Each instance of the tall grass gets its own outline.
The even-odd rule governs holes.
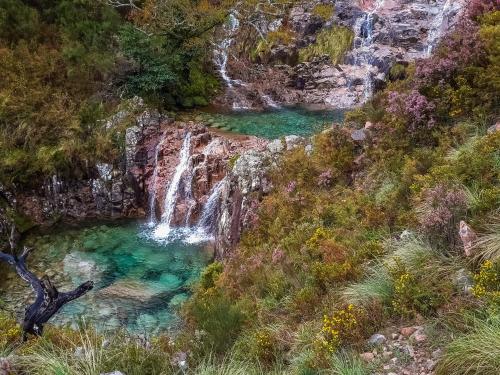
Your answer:
[[[393,283],[387,270],[384,266],[380,265],[372,268],[368,271],[368,276],[363,280],[357,283],[352,284],[344,290],[343,295],[347,302],[360,306],[369,304],[370,302],[375,301],[383,303],[389,303],[392,297],[393,291]]]
[[[500,216],[495,216],[490,224],[486,226],[486,232],[479,235],[477,240],[474,246],[476,253],[475,257],[480,260],[483,261],[487,260],[496,261],[500,259]]]
[[[459,337],[450,343],[447,347],[442,358],[438,364],[436,371],[436,375],[498,375],[500,367],[500,318],[498,316],[489,320],[476,320],[473,328],[471,332]]]
[[[29,349],[27,354],[20,357],[17,363],[25,371],[30,374],[37,375],[99,375],[104,368],[105,357],[104,348],[98,344],[98,339],[89,333],[89,330],[81,330],[78,339],[74,341],[68,338],[64,347],[60,347],[48,340],[44,339],[39,339],[35,346]]]
[[[455,272],[461,267],[459,260],[446,257],[433,248],[426,242],[413,234],[402,240],[391,240],[386,242],[386,247],[387,255],[376,265],[368,268],[367,275],[364,279],[345,288],[343,292],[343,296],[346,301],[358,305],[366,305],[373,301],[384,303],[388,303],[391,299],[393,295],[393,282],[387,269],[397,267],[398,260],[407,268],[430,279],[440,280],[445,278],[450,279]]]
[[[128,338],[125,334],[119,333],[115,334],[105,346],[103,342],[103,338],[97,335],[92,329],[84,327],[77,333],[55,329],[45,337],[37,339],[25,348],[22,348],[22,354],[16,357],[16,364],[24,373],[32,375],[98,375],[118,370],[128,375],[167,375],[176,373],[170,363],[170,355],[154,345],[147,349],[135,340]]]
[[[330,363],[331,367],[326,373],[330,375],[368,375],[368,371],[358,356],[345,352],[341,352],[333,356]]]

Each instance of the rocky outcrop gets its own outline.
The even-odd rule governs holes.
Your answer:
[[[260,108],[268,106],[263,98],[267,97],[279,104],[313,104],[336,108],[349,108],[362,104],[372,96],[373,92],[383,87],[391,67],[396,63],[406,65],[415,59],[428,57],[443,35],[457,22],[466,0],[451,1],[447,0],[357,0],[329,0],[300,2],[293,6],[285,17],[281,16],[274,21],[260,22],[263,35],[271,29],[268,24],[279,21],[281,26],[286,18],[286,27],[295,37],[291,43],[273,45],[265,57],[259,57],[252,63],[238,55],[238,43],[245,41],[245,29],[241,29],[242,36],[236,32],[227,64],[229,76],[240,84],[230,90],[230,97],[217,98],[217,104],[231,104],[236,98],[240,102],[245,103],[245,107]],[[347,54],[341,64],[333,64],[327,56],[318,56],[310,61],[298,63],[299,50],[315,42],[319,31],[341,25],[351,29],[355,36],[352,48]],[[334,6],[335,12],[330,19],[323,19],[314,13],[315,6],[321,3]]]
[[[238,158],[225,180],[221,196],[221,202],[219,218],[215,238],[216,257],[220,259],[225,258],[238,242],[242,231],[251,225],[255,219],[257,205],[264,195],[270,192],[272,187],[267,173],[277,162],[280,156],[286,151],[301,146],[306,146],[307,140],[301,137],[290,135],[281,140],[279,139],[269,143],[263,150],[252,149],[245,152]]]
[[[175,226],[194,226],[197,222],[214,186],[226,176],[230,168],[232,160],[248,149],[259,150],[264,148],[267,142],[258,138],[249,136],[229,136],[209,130],[203,124],[177,122],[163,124],[157,131],[143,138],[137,145],[137,155],[142,155],[141,160],[136,160],[132,169],[134,179],[143,190],[153,214],[152,219],[158,219],[164,214],[166,193],[179,161],[180,151],[186,135],[190,133],[189,157],[188,166],[181,177],[172,220],[171,224]]]

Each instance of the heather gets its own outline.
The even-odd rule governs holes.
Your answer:
[[[465,324],[465,314],[473,315],[486,325],[498,315],[498,262],[491,229],[496,227],[500,199],[499,132],[486,130],[498,117],[498,10],[464,17],[458,31],[446,37],[433,56],[408,67],[367,105],[349,114],[342,128],[335,126],[315,137],[311,155],[300,149],[290,152],[280,163],[273,175],[273,192],[263,199],[251,229],[247,230],[234,254],[210,274],[210,283],[200,283],[186,309],[187,323],[195,330],[225,314],[218,309],[223,302],[232,316],[238,312],[239,318],[225,322],[231,326],[222,328],[231,333],[222,339],[211,327],[195,352],[201,356],[208,351],[232,348],[242,357],[252,356],[256,361],[271,367],[285,360],[298,373],[319,373],[329,366],[329,358],[341,349],[366,350],[366,338],[388,324],[410,324],[416,319],[437,325],[443,337],[464,336],[446,350],[438,371],[445,374],[464,348],[461,342],[475,339],[476,328]],[[462,219],[480,233],[473,261],[467,259],[458,229]],[[368,125],[366,140],[359,142],[350,138],[350,130]],[[475,289],[469,292],[457,281],[457,274],[470,274]],[[476,369],[466,373],[479,374],[483,366],[465,354],[463,366]]]
[[[431,56],[406,66],[400,63],[391,69],[385,89],[378,92],[368,103],[347,113],[343,124],[334,124],[311,139],[311,147],[298,147],[286,152],[269,172],[272,188],[271,192],[254,192],[251,217],[238,245],[228,256],[207,266],[192,288],[192,295],[180,310],[185,324],[177,335],[133,339],[123,332],[107,337],[82,324],[80,331],[51,327],[46,335],[23,344],[19,342],[20,327],[6,314],[0,316],[0,353],[20,355],[20,373],[99,374],[119,368],[127,374],[366,374],[386,371],[381,353],[388,353],[376,335],[386,331],[424,346],[430,354],[438,353],[430,371],[439,374],[497,374],[500,355],[500,237],[500,193],[499,66],[500,11],[498,1],[471,1],[469,9],[454,30],[437,47]],[[130,24],[121,34],[126,54],[135,58],[138,75],[126,77],[124,89],[158,100],[158,92],[175,91],[178,72],[163,70],[172,57],[164,52],[185,42],[189,46],[188,53],[198,58],[203,40],[161,42],[161,36],[147,43]],[[303,53],[312,58],[318,51],[338,60],[345,51],[331,50],[329,35],[338,31],[346,41],[350,38],[343,30],[329,30]],[[402,366],[410,360],[404,347],[390,353]],[[136,25],[154,26],[147,14],[134,20]],[[291,35],[281,29],[271,36],[286,41]],[[187,76],[197,76],[202,65],[198,59]],[[320,7],[314,11],[323,18],[331,14],[328,8]],[[211,87],[209,81],[198,87],[203,93]],[[188,95],[191,104],[202,101]],[[364,137],[352,137],[354,131],[363,133]],[[195,92],[184,85],[180,92]],[[153,49],[153,59],[143,53]],[[168,96],[169,103],[180,99]]]

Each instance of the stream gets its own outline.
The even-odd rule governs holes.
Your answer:
[[[49,234],[34,236],[28,239],[28,245],[36,249],[28,261],[31,270],[40,276],[47,274],[61,291],[69,290],[88,280],[95,281],[95,289],[83,297],[68,304],[50,321],[55,325],[76,327],[83,320],[101,331],[124,329],[131,333],[150,335],[165,331],[177,331],[181,322],[178,309],[190,294],[192,285],[199,277],[202,270],[212,259],[210,245],[218,219],[218,208],[222,181],[214,186],[204,206],[197,224],[191,226],[187,224],[181,227],[171,225],[173,213],[179,197],[191,192],[181,187],[190,165],[190,133],[186,133],[174,174],[168,184],[161,217],[150,215],[147,221],[141,222],[120,221],[108,223],[92,223],[70,228],[56,228]],[[277,110],[263,112],[199,113],[210,126],[225,131],[273,139],[292,134],[306,136],[319,132],[325,127],[342,120],[343,111],[313,111],[301,108],[285,108]],[[20,319],[33,296],[29,288],[12,270],[5,268],[7,273],[3,280],[0,296]],[[157,146],[153,179],[153,189],[148,207],[153,207],[156,199],[158,154]],[[189,210],[185,222],[189,222]]]

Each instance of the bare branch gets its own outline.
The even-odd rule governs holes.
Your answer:
[[[115,8],[118,8],[127,7],[141,11],[143,10],[135,4],[135,0],[122,1],[118,0],[105,0],[106,3],[111,6]]]
[[[82,296],[92,289],[95,284],[91,281],[82,284],[72,291],[60,293],[47,276],[40,279],[26,268],[26,260],[32,249],[25,247],[20,257],[0,252],[0,261],[4,261],[15,268],[17,274],[26,282],[31,286],[35,293],[35,302],[26,308],[22,326],[23,330],[23,340],[27,339],[28,333],[39,337],[43,332],[43,327],[65,304]]]

